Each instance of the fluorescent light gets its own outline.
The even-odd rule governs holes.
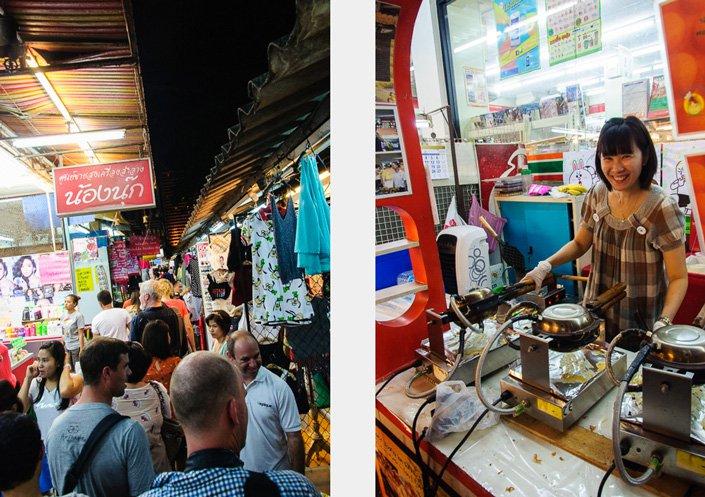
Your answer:
[[[597,138],[599,135],[599,133],[577,130],[578,129],[555,128],[551,128],[551,132],[559,134],[562,134],[574,136],[581,136],[587,138]]]
[[[556,14],[573,7],[577,4],[577,1],[572,1],[559,6],[527,19],[515,24],[507,26],[504,31],[505,34],[516,29],[518,29],[533,23],[541,22],[548,17]]]
[[[659,52],[661,46],[657,43],[645,46],[637,48],[633,50],[630,50],[632,57],[638,57],[649,54]]]
[[[419,128],[429,128],[430,126],[430,124],[428,120],[424,119],[417,119],[416,122],[416,127]]]
[[[453,49],[453,53],[457,54],[458,53],[470,48],[480,45],[486,42],[487,38],[488,37],[481,37],[459,46]]]
[[[17,148],[25,148],[76,143],[115,140],[124,138],[126,129],[112,129],[108,130],[81,132],[18,138],[12,140],[12,145]]]
[[[609,42],[614,41],[628,35],[642,31],[652,27],[655,23],[654,14],[636,19],[633,18],[614,26],[606,26],[603,35],[603,42]]]

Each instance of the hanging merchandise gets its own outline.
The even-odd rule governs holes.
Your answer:
[[[457,209],[457,204],[455,194],[451,199],[448,209],[443,227],[444,229],[449,227],[458,226],[463,226],[467,224],[463,218],[460,215]]]
[[[230,243],[227,260],[227,270],[236,272],[247,260],[251,262],[252,258],[251,248],[243,244],[242,239],[241,231],[239,227],[235,226],[230,233]]]
[[[313,310],[309,301],[305,284],[302,279],[295,279],[285,284],[280,280],[274,235],[274,229],[272,221],[264,221],[258,213],[250,217],[243,226],[243,236],[251,242],[253,258],[253,317],[255,322],[259,324],[281,324],[301,322],[309,320],[313,314]]]
[[[295,251],[298,255],[298,266],[304,269],[306,275],[317,274],[330,271],[330,209],[326,201],[322,185],[320,180],[315,156],[310,154],[303,157],[300,162],[301,170],[301,185],[299,205],[299,215],[297,219]]]
[[[227,269],[227,264],[230,241],[230,231],[222,234],[213,234],[209,235],[208,254],[208,258],[211,268],[215,270]]]
[[[190,276],[191,284],[191,291],[195,297],[202,298],[202,291],[200,283],[200,276],[199,271],[198,262],[196,258],[190,258],[187,268]]]
[[[274,197],[270,195],[270,201],[272,212],[271,217],[274,227],[275,242],[276,246],[280,277],[283,283],[288,283],[294,279],[299,279],[303,277],[303,271],[297,267],[297,258],[294,249],[296,238],[296,230],[297,218],[292,198],[289,197],[286,208],[286,212],[283,217],[276,207],[276,203]]]
[[[329,301],[323,298],[315,298],[311,301],[315,314],[311,324],[288,327],[286,327],[286,339],[294,354],[294,361],[299,362],[307,362],[321,357],[330,352],[330,330]]]
[[[221,299],[226,299],[230,296],[231,288],[229,283],[221,278],[218,277],[216,270],[207,275],[207,279],[209,283],[207,290],[212,300]]]

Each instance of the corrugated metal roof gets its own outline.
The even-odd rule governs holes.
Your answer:
[[[90,143],[101,163],[149,156],[146,115],[136,57],[132,49],[134,32],[130,12],[126,13],[121,0],[63,1],[8,0],[3,3],[4,13],[17,22],[19,35],[27,47],[37,53],[49,69],[45,74],[71,115],[82,131],[127,127],[126,135],[122,140]],[[68,131],[67,123],[34,75],[24,69],[18,75],[0,71],[0,121],[19,136],[25,136],[64,133]],[[52,164],[58,164],[60,154],[65,164],[80,164],[89,162],[86,156],[76,145],[37,148],[34,152],[21,151],[26,155],[47,154],[42,166],[48,171]],[[116,59],[120,58],[120,65],[105,65]],[[57,66],[63,70],[51,70]],[[72,64],[81,64],[74,69]]]
[[[272,43],[268,50],[269,72],[249,82],[249,92],[252,102],[244,108],[238,109],[238,123],[228,130],[229,141],[222,146],[222,153],[215,157],[214,163],[188,220],[176,213],[172,214],[165,210],[169,244],[182,246],[238,201],[249,187],[267,172],[266,168],[282,159],[329,119],[330,65],[330,17],[328,0],[298,0],[296,25],[285,43]]]

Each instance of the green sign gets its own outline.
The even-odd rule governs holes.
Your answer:
[[[20,337],[11,341],[12,349],[18,349],[23,348],[26,344],[24,337]]]

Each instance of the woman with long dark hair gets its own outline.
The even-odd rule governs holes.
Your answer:
[[[68,408],[71,398],[80,392],[70,389],[62,395],[60,391],[60,379],[65,369],[69,365],[65,363],[66,353],[63,344],[59,341],[51,341],[42,345],[37,354],[38,360],[33,362],[29,367],[18,396],[27,413],[33,406],[43,440],[46,440],[52,424],[61,413]],[[42,463],[42,470],[40,478],[40,488],[44,493],[52,488],[47,462],[45,453]]]

